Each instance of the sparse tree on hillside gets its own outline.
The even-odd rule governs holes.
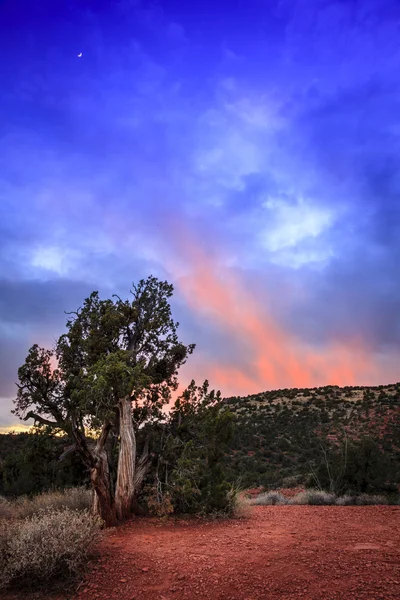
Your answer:
[[[67,332],[59,338],[54,351],[42,349],[36,345],[31,348],[25,363],[19,370],[19,382],[15,413],[23,419],[33,418],[37,422],[65,431],[76,442],[71,450],[76,450],[90,472],[98,512],[107,524],[114,524],[115,518],[124,519],[130,514],[135,495],[144,475],[145,456],[140,458],[141,472],[136,474],[136,428],[143,422],[160,414],[163,405],[169,400],[171,391],[177,388],[177,371],[193,351],[194,345],[185,346],[178,340],[177,329],[179,324],[173,321],[169,301],[174,287],[151,276],[133,287],[131,300],[123,300],[116,296],[107,300],[100,300],[97,292],[93,292],[80,309],[70,315],[67,325]],[[118,469],[114,494],[107,450],[107,442],[112,431],[119,438]]]

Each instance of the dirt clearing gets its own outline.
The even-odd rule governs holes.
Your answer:
[[[107,533],[100,546],[100,557],[91,563],[88,575],[76,594],[71,597],[75,600],[215,600],[281,600],[290,599],[321,600],[400,600],[400,508],[383,506],[348,507],[275,506],[271,507],[254,507],[251,516],[247,519],[221,522],[173,521],[162,522],[152,519],[138,519]]]
[[[254,507],[250,518],[236,521],[195,523],[195,522],[163,523],[147,519],[134,521],[108,535],[101,545],[101,559],[93,565],[91,572],[75,599],[141,600],[204,599],[228,600],[295,599],[366,599],[399,600],[400,593],[400,509],[396,507],[333,507],[277,506],[273,507]]]

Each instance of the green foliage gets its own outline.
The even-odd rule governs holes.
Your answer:
[[[68,454],[63,461],[58,460],[66,448],[73,442],[64,436],[57,436],[43,429],[37,429],[32,433],[8,434],[0,435],[0,454],[2,458],[0,462],[0,494],[8,496],[33,495],[46,490],[57,488],[59,489],[81,485],[87,482],[88,474],[76,454]]]
[[[114,522],[114,481],[118,489],[115,495],[121,504],[124,497],[128,506],[132,505],[132,491],[122,484],[114,472],[109,475],[110,460],[121,435],[122,424],[129,423],[128,447],[119,457],[120,461],[135,460],[134,436],[144,424],[162,418],[162,407],[171,399],[171,391],[178,387],[177,373],[194,349],[194,345],[185,345],[179,341],[177,331],[179,324],[173,320],[169,302],[174,287],[151,276],[133,286],[131,299],[124,300],[114,295],[111,299],[101,300],[97,292],[93,292],[78,310],[69,314],[65,333],[57,340],[54,351],[43,349],[36,345],[32,346],[24,363],[18,371],[19,381],[14,413],[24,420],[31,418],[37,423],[62,431],[74,440],[74,447],[89,472],[99,501],[97,505],[109,524]],[[121,419],[123,405],[127,411],[132,409],[133,431],[128,420]]]
[[[194,441],[190,441],[185,444],[173,470],[170,479],[172,502],[176,512],[191,513],[200,513],[223,512],[228,506],[227,495],[231,485],[225,480],[223,469],[214,459],[215,455],[213,451],[209,453],[207,448],[198,444]]]
[[[248,488],[262,485],[269,488],[282,486],[283,479],[292,476],[298,476],[305,479],[312,468],[316,469],[321,461],[321,447],[335,446],[344,434],[356,440],[365,437],[373,439],[380,447],[382,452],[393,465],[392,474],[389,478],[392,483],[399,482],[400,466],[400,414],[399,405],[400,397],[398,385],[384,386],[385,399],[380,388],[341,388],[333,386],[303,390],[275,390],[249,396],[245,398],[234,397],[225,399],[225,403],[235,415],[237,425],[227,453],[223,459],[225,471],[230,482],[239,479],[242,486]],[[351,394],[351,400],[346,395]]]
[[[177,400],[165,427],[165,443],[161,451],[156,476],[156,485],[160,491],[160,504],[167,493],[176,513],[198,513],[229,512],[232,503],[229,497],[230,484],[227,482],[222,463],[222,458],[233,433],[233,415],[221,401],[220,392],[209,391],[209,385],[206,380],[202,386],[196,386],[194,380]]]
[[[61,428],[69,434],[73,428],[79,428],[82,434],[84,427],[99,428],[105,420],[115,420],[115,409],[120,398],[129,397],[138,404],[159,410],[170,397],[170,391],[177,388],[177,371],[193,351],[194,344],[186,346],[179,341],[177,333],[178,324],[172,318],[169,301],[174,287],[151,276],[132,287],[132,300],[123,300],[115,295],[112,299],[101,300],[97,292],[93,292],[76,312],[68,313],[67,330],[58,340],[54,351],[42,349],[36,344],[30,350],[25,363],[18,372],[20,382],[14,412],[22,418],[33,417],[36,421]]]
[[[387,489],[387,483],[394,479],[394,467],[392,463],[376,441],[370,438],[364,438],[350,441],[346,438],[339,447],[330,447],[322,453],[320,462],[314,472],[314,481],[322,490],[329,490],[336,493],[352,493],[359,494],[370,493]]]

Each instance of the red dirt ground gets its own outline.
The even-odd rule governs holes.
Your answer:
[[[85,580],[73,598],[77,600],[282,600],[294,599],[315,600],[400,600],[400,508],[383,506],[347,507],[276,506],[271,507],[254,507],[250,516],[246,519],[214,522],[174,521],[161,522],[154,519],[138,519],[108,532],[100,545],[100,556],[92,564]]]

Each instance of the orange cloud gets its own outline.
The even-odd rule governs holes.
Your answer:
[[[220,387],[224,395],[236,393],[250,394],[270,388],[295,387],[311,387],[330,384],[349,385],[367,383],[374,373],[372,357],[361,340],[336,341],[319,349],[307,345],[279,326],[267,309],[267,301],[261,304],[233,271],[221,265],[221,260],[210,258],[204,251],[182,227],[174,227],[174,243],[180,259],[184,258],[188,273],[181,276],[172,259],[169,266],[178,289],[192,309],[213,320],[217,327],[225,329],[242,346],[245,359],[242,366],[224,365],[223,359],[215,365],[215,358],[206,366],[211,385]]]

